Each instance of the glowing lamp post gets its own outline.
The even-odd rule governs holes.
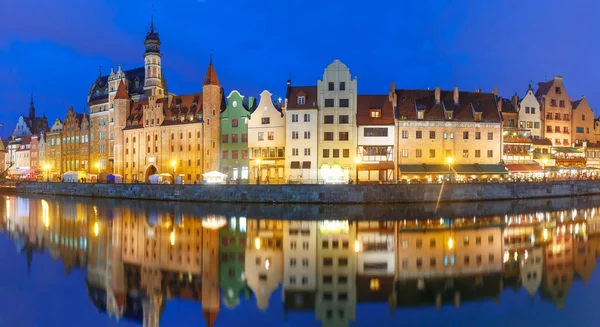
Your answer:
[[[543,158],[542,161],[543,175],[543,179],[545,183],[546,181],[546,171],[545,171],[547,160],[546,158]]]
[[[451,182],[452,180],[452,174],[453,176],[452,169],[452,165],[454,160],[453,157],[448,157],[446,160],[447,164],[448,164],[450,179]]]
[[[95,166],[96,170],[98,175],[96,179],[96,183],[100,182],[99,181],[100,164],[99,162],[98,162],[96,162],[94,166]]]
[[[176,175],[176,161],[174,160],[171,163],[172,168],[173,166],[173,183],[175,183],[176,178],[175,173]]]
[[[42,168],[44,168],[46,176],[46,181],[49,182],[49,172],[50,166],[51,165],[47,164]]]
[[[357,156],[354,161],[355,161],[356,171],[356,183],[359,184],[359,178],[358,171],[358,167],[361,162],[361,158]]]
[[[258,157],[255,161],[255,162],[257,166],[257,175],[256,184],[259,185],[260,183],[260,171],[261,159],[259,158]]]

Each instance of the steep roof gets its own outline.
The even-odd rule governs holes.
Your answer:
[[[510,99],[503,98],[502,101],[502,112],[505,113],[517,113],[517,110]]]
[[[191,94],[183,95],[174,97],[166,111],[166,117],[162,124],[163,125],[190,123],[198,123],[198,117],[202,114],[203,94],[201,93],[193,93]],[[190,117],[197,118],[190,122]],[[176,117],[173,122],[172,117]],[[180,120],[183,116],[183,121]]]
[[[548,146],[552,146],[552,141],[546,138],[544,139],[534,139],[532,140],[532,144],[537,145]]]
[[[91,105],[99,103],[105,103],[108,99],[108,81],[109,75],[105,75],[103,76],[99,76],[92,85],[89,92],[88,97],[88,103]],[[143,85],[144,87],[145,74],[145,70],[143,66],[134,69],[123,71],[128,81],[129,89],[128,87],[128,92],[130,95],[137,94],[143,94],[144,92]],[[138,81],[137,88],[135,81]]]
[[[572,102],[572,106],[573,110],[577,109],[577,108],[582,101],[581,99],[579,100],[577,100]]]
[[[445,120],[445,110],[452,110],[453,114],[452,121],[475,121],[473,112],[482,113],[481,121],[494,122],[501,122],[501,116],[497,109],[497,105],[494,94],[490,93],[474,92],[459,92],[459,101],[457,105],[454,105],[453,98],[453,91],[440,91],[440,102],[436,104],[435,95],[435,90],[414,90],[396,89],[398,116],[404,119],[413,120],[417,120],[417,109],[424,110],[424,120]]]
[[[394,125],[394,116],[393,107],[389,100],[388,95],[357,95],[357,125]],[[378,109],[382,111],[380,117],[371,117],[371,109]]]
[[[124,81],[120,81],[114,100],[121,99],[128,99],[130,98],[124,83],[122,82]]]
[[[535,93],[536,96],[539,96],[547,94],[551,89],[552,86],[554,82],[554,80],[549,80],[551,81],[543,82],[538,82],[538,89]]]
[[[286,97],[288,101],[286,110],[301,109],[311,109],[318,108],[317,86],[293,86],[289,85],[287,92]],[[297,98],[301,96],[305,96],[305,100],[304,104],[299,104]]]
[[[203,86],[204,85],[216,85],[220,86],[220,85],[214,66],[212,62],[212,56],[206,73]]]
[[[203,314],[205,319],[206,325],[209,327],[213,327],[215,323],[217,317],[218,311],[210,310],[203,310]]]

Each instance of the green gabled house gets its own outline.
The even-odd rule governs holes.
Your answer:
[[[244,274],[245,268],[245,253],[247,237],[246,228],[246,217],[229,217],[228,226],[224,227],[219,230],[219,235],[221,242],[219,251],[220,256],[219,273],[219,284],[222,289],[222,301],[228,309],[232,309],[239,305],[242,295],[246,300],[250,299],[252,293],[246,283]]]
[[[235,182],[247,183],[249,176],[248,130],[248,120],[252,111],[256,107],[256,102],[254,98],[250,97],[246,100],[238,91],[233,90],[227,98],[227,106],[220,115],[221,145],[221,150],[220,171],[228,175],[228,181]]]

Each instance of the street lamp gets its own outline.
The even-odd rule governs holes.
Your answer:
[[[356,183],[359,184],[358,166],[361,162],[361,158],[358,156],[357,156],[354,161],[355,161],[356,171]]]
[[[260,183],[260,169],[261,159],[259,158],[258,157],[255,161],[255,162],[257,166],[257,183],[255,184],[259,185]]]
[[[175,183],[176,178],[175,173],[176,175],[176,161],[174,160],[171,163],[172,168],[173,166],[173,183]]]
[[[546,174],[545,169],[547,161],[547,159],[545,158],[542,159],[543,176],[543,181],[546,182]]]
[[[100,163],[98,162],[97,161],[94,165],[97,171],[97,175],[98,175],[96,179],[96,183],[100,182],[99,181],[99,177]]]
[[[49,182],[49,172],[50,166],[51,165],[47,164],[42,168],[44,168],[46,175],[47,182]]]
[[[452,171],[453,157],[447,157],[446,161],[448,165],[450,178],[450,181],[452,181],[452,175],[453,175]]]

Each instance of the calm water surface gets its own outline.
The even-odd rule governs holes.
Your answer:
[[[596,307],[600,290],[600,274],[596,270],[600,238],[600,197],[509,202],[400,206],[270,205],[202,204],[53,197],[20,197],[0,194],[0,326],[231,326],[235,324],[279,326],[554,326],[569,324],[576,326],[599,326],[600,314]]]

